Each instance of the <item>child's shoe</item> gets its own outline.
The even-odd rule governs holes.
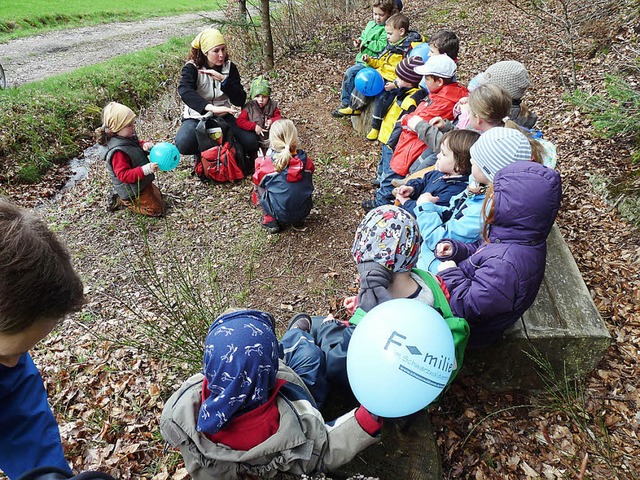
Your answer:
[[[288,330],[294,329],[296,328],[309,333],[311,332],[312,322],[311,318],[308,314],[304,313],[296,313],[291,319],[289,323]]]
[[[331,114],[333,117],[340,118],[344,117],[344,114],[341,113],[340,110],[348,107],[348,105],[342,104],[341,105],[331,112]]]
[[[380,186],[380,180],[377,178],[373,179],[370,182],[373,187],[379,188]]]
[[[378,139],[379,131],[379,129],[372,128],[366,136],[367,139],[371,141],[374,141]]]
[[[343,108],[338,109],[338,112],[343,116],[351,116],[360,115],[362,111],[358,110],[355,110],[348,106]]]
[[[366,200],[361,203],[362,207],[365,211],[366,212],[370,212],[368,211],[372,210],[378,206],[374,200]]]
[[[265,229],[270,233],[276,233],[280,232],[280,226],[275,218],[269,215],[265,214],[260,221],[261,226]]]

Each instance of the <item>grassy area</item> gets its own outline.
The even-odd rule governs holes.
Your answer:
[[[103,106],[110,101],[115,100],[128,105],[135,111],[157,98],[158,93],[175,81],[184,62],[184,52],[188,50],[189,38],[171,40],[163,45],[120,57],[98,65],[82,68],[76,71],[25,85],[18,89],[0,90],[0,157],[11,158],[11,162],[3,162],[0,166],[0,179],[9,182],[35,182],[52,164],[65,161],[79,154],[92,140],[92,131],[102,123],[100,117]]]
[[[188,12],[217,10],[226,3],[222,0],[207,1],[201,0],[139,0],[135,2],[123,0],[112,0],[107,4],[90,0],[68,0],[64,2],[53,2],[49,0],[15,0],[0,2],[0,43],[13,38],[28,36],[48,30],[120,21],[131,21],[150,17],[179,14]]]

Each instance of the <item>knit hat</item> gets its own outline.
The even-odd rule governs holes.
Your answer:
[[[480,168],[489,180],[493,181],[495,175],[499,170],[508,165],[517,161],[531,161],[532,157],[532,151],[530,143],[528,139],[523,133],[516,129],[500,127],[494,127],[482,134],[477,142],[471,147],[470,151],[472,164]]]
[[[275,384],[278,367],[279,349],[273,325],[273,319],[269,314],[255,310],[242,310],[220,315],[209,328],[204,347],[203,372],[207,382],[207,396],[201,406],[197,421],[197,430],[210,434],[216,433],[234,418],[258,407],[266,402]]]
[[[358,227],[352,247],[352,254],[356,263],[375,262],[392,272],[405,272],[411,270],[417,261],[421,239],[418,225],[414,217],[402,208],[390,205],[383,205],[368,212]]]
[[[199,33],[192,42],[191,45],[194,48],[198,48],[205,54],[210,50],[216,46],[221,45],[225,45],[226,42],[223,36],[219,30],[214,28],[207,28]]]
[[[479,85],[488,84],[495,84],[501,87],[511,95],[512,99],[517,100],[521,99],[530,85],[530,79],[525,66],[521,63],[517,61],[502,61],[494,64],[487,68],[486,71],[478,75],[476,79]]]
[[[414,56],[405,58],[398,63],[395,70],[396,76],[400,79],[406,82],[414,85],[418,85],[422,79],[422,75],[421,75],[415,71],[415,68],[424,64],[424,62],[420,56]]]
[[[115,102],[111,102],[106,105],[103,111],[103,126],[107,128],[109,132],[115,134],[124,128],[132,124],[136,116],[130,108],[122,104]]]
[[[271,90],[269,82],[261,75],[252,80],[250,87],[250,98],[253,99],[257,96],[260,95],[270,96]]]
[[[457,68],[456,63],[447,55],[441,54],[439,55],[432,55],[424,64],[415,68],[415,72],[423,76],[430,75],[442,78],[452,78],[455,76]]]

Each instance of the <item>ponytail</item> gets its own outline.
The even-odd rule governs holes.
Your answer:
[[[280,172],[286,168],[290,161],[293,154],[297,152],[298,138],[297,129],[291,120],[287,119],[282,119],[274,122],[269,129],[269,139],[271,148],[275,153],[271,156],[275,171]]]
[[[504,127],[518,130],[526,136],[531,146],[532,156],[532,160],[536,163],[543,164],[544,148],[539,142],[534,139],[529,131],[519,126],[511,119],[505,118]]]
[[[495,210],[494,212],[495,205],[493,201],[494,193],[494,187],[492,182],[487,188],[485,196],[482,207],[482,217],[483,223],[482,232],[482,236],[485,242],[490,243],[489,234],[490,227],[495,221]]]

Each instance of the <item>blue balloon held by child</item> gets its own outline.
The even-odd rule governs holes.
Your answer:
[[[161,142],[152,147],[149,154],[150,161],[158,164],[158,168],[162,171],[170,171],[174,169],[178,166],[180,159],[180,154],[176,146],[167,142]]]
[[[385,83],[385,81],[380,73],[375,68],[368,67],[361,70],[356,74],[355,81],[355,88],[365,96],[373,96],[377,95],[383,91]]]
[[[367,410],[382,417],[393,418],[409,415],[429,405],[443,390],[456,366],[453,338],[447,323],[436,310],[422,302],[414,299],[394,299],[380,304],[369,311],[355,329],[347,350],[347,374],[352,391],[358,400]]]

